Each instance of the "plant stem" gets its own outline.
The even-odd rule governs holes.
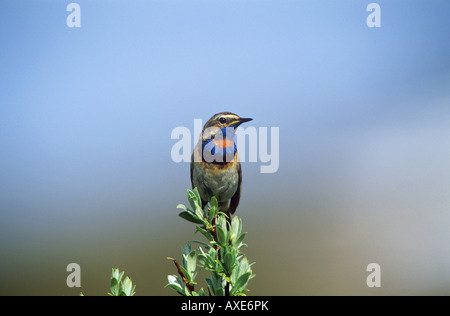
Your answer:
[[[182,279],[185,283],[187,287],[191,292],[194,291],[194,286],[190,284],[189,283],[187,279],[184,275],[180,268],[180,267],[176,259],[169,257],[167,257],[168,260],[172,260],[176,266],[178,271]]]

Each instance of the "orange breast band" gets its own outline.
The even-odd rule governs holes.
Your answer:
[[[234,146],[234,141],[232,140],[226,139],[222,139],[224,140],[214,140],[214,144],[218,147],[223,148],[233,148]]]

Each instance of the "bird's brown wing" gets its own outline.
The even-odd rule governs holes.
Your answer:
[[[233,215],[235,212],[238,206],[240,199],[242,182],[242,178],[241,165],[239,161],[236,161],[237,165],[237,169],[239,177],[238,180],[238,187],[234,195],[231,197],[229,211],[230,215]]]
[[[190,171],[190,175],[192,190],[195,188],[194,181],[193,173],[194,171],[194,151],[191,156]],[[204,200],[202,196],[201,198],[202,202],[202,209],[204,209],[205,205],[209,202],[205,200]],[[195,152],[195,149],[194,150]]]

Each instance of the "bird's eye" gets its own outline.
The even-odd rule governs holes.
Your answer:
[[[221,123],[224,124],[226,121],[227,120],[223,117],[221,117],[217,120]]]

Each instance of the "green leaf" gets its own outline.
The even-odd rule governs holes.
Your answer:
[[[183,247],[181,249],[183,256],[183,258],[185,258],[187,254],[188,255],[192,250],[192,246],[188,243]]]
[[[203,224],[203,221],[199,219],[194,217],[191,213],[185,211],[178,214],[178,216],[186,220],[195,224]]]
[[[196,229],[196,231],[198,231],[202,233],[209,241],[214,241],[214,237],[211,232],[208,231],[203,228],[197,226]]]
[[[114,269],[113,267],[112,271],[112,275],[111,278],[114,278],[118,280],[119,278],[119,271],[118,269]]]
[[[225,272],[227,275],[231,275],[232,269],[234,268],[235,262],[235,258],[231,252],[227,252],[223,257],[223,264]]]
[[[119,283],[120,283],[124,274],[124,271],[123,271],[119,273],[118,279]]]
[[[190,213],[195,213],[192,211],[184,205],[182,204],[178,204],[176,208],[178,209],[182,209],[187,212]]]
[[[170,283],[165,286],[172,288],[178,292],[180,294],[185,296],[189,295],[189,292],[185,286],[184,282],[177,276],[171,275],[168,276],[168,282]]]
[[[197,256],[199,263],[200,267],[204,267],[209,265],[209,261],[206,255],[202,254],[200,254]]]
[[[251,272],[250,265],[248,260],[245,256],[241,261],[239,265],[239,268],[240,274],[243,274],[247,272]]]
[[[210,205],[212,209],[213,208],[217,210],[218,208],[218,201],[216,197],[214,196],[213,196],[210,201]]]
[[[201,241],[195,240],[190,240],[190,242],[194,242],[202,245],[206,247],[205,248],[209,249],[211,245],[207,243]]]
[[[247,233],[246,232],[239,235],[239,236],[233,243],[236,247],[241,248],[238,246],[240,246]]]
[[[195,196],[198,203],[198,205],[199,205],[203,204],[201,202],[201,198],[197,188],[196,186],[193,190],[193,192]]]
[[[209,288],[212,294],[213,292],[214,294],[214,296],[216,291],[215,284],[213,282],[210,278],[207,278],[205,279]]]
[[[203,288],[201,288],[198,293],[199,296],[206,296],[206,292],[205,291]]]
[[[191,276],[193,276],[195,272],[196,268],[197,260],[197,254],[195,250],[192,250],[187,256],[186,263],[187,261],[186,267]]]
[[[210,290],[213,295],[218,296],[224,296],[224,292],[222,283],[222,279],[221,277],[216,274],[218,273],[212,272],[209,278],[206,278],[206,281]]]
[[[188,200],[191,207],[194,212],[195,212],[198,205],[197,197],[195,193],[193,191],[189,190],[188,189],[187,194]]]
[[[132,283],[128,276],[126,277],[122,284],[123,294],[124,292],[125,296],[132,296]]]
[[[216,226],[216,230],[217,234],[218,243],[222,245],[225,245],[227,241],[226,237],[226,233],[221,226]]]
[[[198,259],[200,265],[204,265],[202,266],[207,270],[213,271],[215,268],[215,260],[217,257],[217,250],[212,248],[209,249],[208,253],[205,253],[202,248],[199,248],[198,251],[197,259]]]
[[[181,290],[182,288],[179,283],[177,277],[173,275],[168,275],[168,280],[169,284],[167,285],[172,285],[176,286]]]
[[[180,269],[183,274],[190,283],[191,279],[190,275],[188,271],[185,267],[181,266],[180,265]]]
[[[236,284],[234,284],[233,289],[233,293],[240,292],[244,290],[249,280],[252,273],[251,272],[247,272],[239,277],[237,280]]]
[[[114,277],[112,277],[110,281],[110,287],[111,295],[114,296],[119,296],[119,284],[118,280]]]
[[[183,291],[184,290],[177,285],[175,284],[168,284],[165,286],[172,288],[178,292],[179,294],[184,295]]]
[[[227,221],[225,216],[219,215],[217,218],[216,223],[216,227],[220,227],[224,233],[225,234],[226,242],[227,243],[228,243],[227,236],[228,234]]]
[[[197,205],[195,209],[194,208],[195,213],[198,218],[203,220],[204,218],[204,213],[200,205],[202,204],[198,205]]]
[[[235,236],[239,235],[240,231],[240,219],[236,216],[232,219],[231,223],[231,227],[230,230]]]
[[[216,265],[215,268],[215,272],[219,274],[223,274],[224,269],[223,267],[223,263],[219,260],[215,260]]]

